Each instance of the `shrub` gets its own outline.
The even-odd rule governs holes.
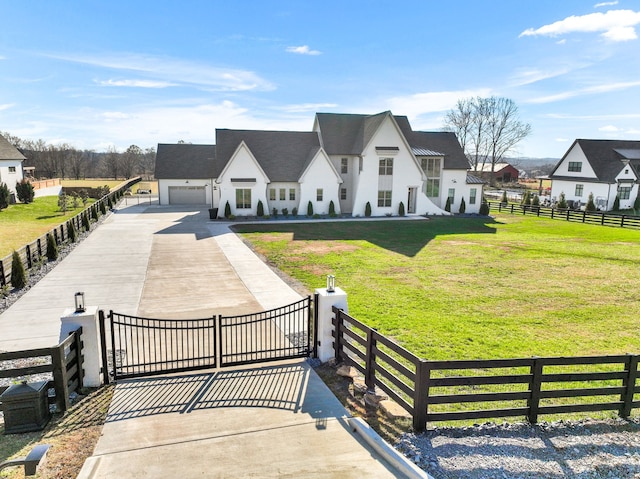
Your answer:
[[[459,209],[459,213],[462,214],[464,214],[466,210],[466,204],[464,198],[462,198],[461,201]]]
[[[370,217],[372,213],[371,206],[370,202],[367,202],[365,206],[365,217]]]
[[[531,202],[532,206],[539,206],[540,204],[540,199],[538,195],[536,194],[535,193]]]
[[[445,206],[445,211],[450,212],[451,210],[451,201],[450,197],[447,197],[447,198]]]
[[[403,217],[404,215],[405,217],[405,208],[403,202],[401,202],[399,203],[398,212],[399,216]]]
[[[613,205],[613,210],[616,211],[620,210],[620,199],[619,195],[616,195]]]
[[[67,223],[67,228],[69,240],[71,243],[75,243],[77,240],[77,236],[78,236],[76,228],[72,220]]]
[[[95,205],[90,208],[91,212],[91,216],[94,221],[97,221],[98,219],[97,207]]]
[[[4,183],[0,183],[0,210],[4,209],[8,207],[10,202],[10,192],[7,185]]]
[[[288,217],[288,212],[289,214],[288,208],[283,208],[282,210],[282,214],[286,217]]]
[[[590,212],[595,211],[596,211],[596,206],[595,206],[593,193],[590,193],[588,197],[588,199],[587,203],[585,207],[585,210]]]
[[[313,205],[311,201],[309,201],[307,207],[307,215],[308,217],[312,217],[313,215]]]
[[[24,265],[18,253],[14,249],[12,256],[11,283],[13,287],[17,289],[21,289],[25,287],[26,283],[26,274],[25,270]]]
[[[89,231],[90,229],[90,224],[88,214],[86,210],[85,212],[81,214],[82,225],[85,231]]]
[[[298,214],[298,210],[297,207],[294,207],[292,210],[292,214],[295,218]]]
[[[257,206],[257,216],[259,217],[263,217],[264,215],[264,208],[263,204],[261,200],[259,200]]]
[[[111,209],[113,208],[113,202],[111,196],[109,196],[107,202],[108,200],[108,208]]]
[[[105,215],[106,213],[106,206],[104,201],[101,201],[100,204],[100,210],[102,215]]]
[[[272,215],[275,219],[277,217],[278,213],[277,207],[276,209],[275,206],[272,210]]]
[[[52,234],[48,233],[46,239],[47,246],[46,249],[46,255],[49,261],[57,260],[58,256],[58,249],[56,241]]]
[[[334,217],[336,216],[335,207],[333,200],[331,200],[329,206],[329,215],[330,217]]]
[[[229,202],[227,201],[225,205],[224,213],[224,217],[228,219],[231,215],[231,208]]]
[[[564,192],[561,192],[559,198],[557,205],[558,208],[561,209],[566,209],[568,206]]]
[[[27,204],[33,202],[35,194],[34,189],[31,183],[27,179],[23,179],[16,184],[16,191],[18,199],[23,203]]]
[[[84,206],[86,206],[87,202],[88,202],[89,194],[87,190],[86,189],[82,189],[79,191],[79,195],[81,199]]]
[[[634,208],[635,210],[639,210],[640,208],[640,192],[639,192],[636,197],[636,198],[634,202]]]
[[[481,205],[479,210],[479,214],[484,216],[488,216],[490,211],[489,204],[485,201],[483,201]]]
[[[68,204],[68,197],[65,193],[61,193],[58,199],[58,206],[60,211],[66,214],[69,205]]]

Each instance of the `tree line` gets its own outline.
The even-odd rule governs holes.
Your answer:
[[[35,178],[52,178],[73,179],[96,178],[130,178],[136,176],[140,176],[146,179],[152,178],[154,172],[156,151],[154,147],[143,149],[135,145],[131,145],[125,151],[120,152],[114,147],[109,147],[106,152],[96,152],[92,150],[80,150],[67,143],[57,144],[48,144],[43,139],[33,140],[23,139],[7,132],[0,132],[2,136],[14,146],[27,158],[23,163],[23,167],[35,167]]]

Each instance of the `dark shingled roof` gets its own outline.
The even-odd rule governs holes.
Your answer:
[[[1,135],[0,136],[0,160],[25,160],[26,158],[23,154]]]
[[[156,156],[155,175],[155,179],[205,179],[216,178],[222,169],[217,167],[216,154],[216,145],[174,144],[158,144]]]
[[[388,111],[373,115],[320,113],[316,114],[324,148],[329,155],[360,155],[385,118],[392,114]],[[438,152],[444,154],[444,168],[469,170],[469,163],[454,133],[450,132],[431,132],[413,131],[407,116],[393,116],[401,131],[410,146],[414,149]]]
[[[635,151],[640,149],[640,141],[626,140],[599,140],[577,139],[560,161],[549,176],[553,179],[561,179],[561,177],[554,174],[556,170],[565,159],[567,154],[578,144],[589,162],[600,182],[614,183],[616,175],[623,169],[622,159],[637,160]],[[630,161],[631,166],[636,169],[636,174],[638,174],[638,168],[637,161]],[[584,181],[584,176],[577,179]]]
[[[264,171],[272,182],[296,182],[299,178],[311,160],[320,149],[320,142],[317,132],[273,131],[216,129],[217,159],[223,166],[227,163],[243,140]]]

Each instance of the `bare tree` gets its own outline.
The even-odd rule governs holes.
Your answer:
[[[497,97],[483,98],[477,97],[459,100],[455,108],[448,113],[445,119],[445,128],[455,132],[473,169],[477,171],[481,165],[482,169],[488,160],[491,164],[491,181],[493,181],[493,174],[496,164],[502,161],[507,153],[511,151],[519,142],[531,133],[531,126],[518,120],[518,108],[511,99]]]
[[[120,153],[118,153],[116,147],[110,146],[107,150],[106,154],[104,158],[104,165],[107,175],[114,178],[117,179],[120,172]]]
[[[135,145],[130,145],[127,149],[121,156],[121,172],[125,178],[130,178],[134,176],[138,170],[140,166],[141,159],[143,155],[142,149]]]
[[[147,180],[151,179],[154,173],[155,167],[155,162],[156,152],[155,148],[151,147],[152,148],[146,148],[140,162],[140,174]]]
[[[86,169],[88,161],[87,153],[73,148],[67,151],[67,155],[71,176],[77,180],[86,177]]]

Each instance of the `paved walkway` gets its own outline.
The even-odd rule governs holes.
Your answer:
[[[415,469],[385,453],[384,447],[371,447],[379,438],[356,434],[346,411],[305,361],[291,361],[261,367],[230,369],[120,381],[117,385],[101,439],[80,474],[79,478],[150,477],[235,477],[403,477],[401,470],[419,476]],[[58,342],[60,316],[73,305],[74,292],[85,291],[87,305],[126,314],[163,317],[196,317],[214,314],[253,312],[285,305],[300,298],[223,223],[209,221],[205,211],[137,205],[121,208],[111,216],[40,282],[0,316],[0,351],[52,346]]]

